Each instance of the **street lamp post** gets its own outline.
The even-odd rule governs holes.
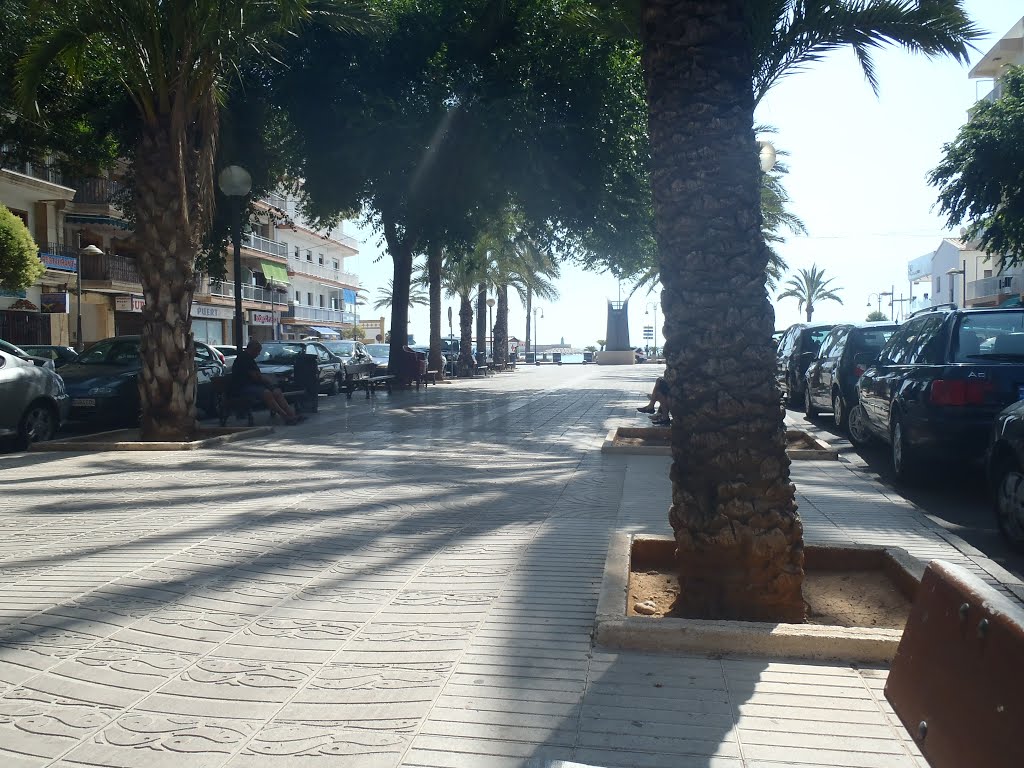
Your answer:
[[[533,310],[534,314],[534,318],[533,331],[534,335],[533,342],[533,348],[535,363],[538,367],[540,364],[540,359],[538,355],[537,348],[539,337],[538,312],[540,313],[540,318],[544,318],[543,309],[539,307],[535,307]]]
[[[654,313],[653,333],[654,349],[652,356],[656,358],[658,346],[657,341],[657,310],[658,304],[654,302],[648,302],[645,312],[645,316],[649,314],[651,309],[653,309]]]
[[[489,298],[485,301],[488,307],[488,323],[490,335],[490,351],[491,359],[495,360],[494,347],[494,339],[493,316],[492,310],[495,304],[495,298]],[[486,344],[485,346],[485,353],[486,351]]]
[[[235,313],[234,322],[234,341],[239,353],[243,347],[243,326],[241,270],[241,222],[244,200],[251,190],[252,182],[250,174],[241,166],[233,165],[223,169],[218,178],[218,184],[222,193],[232,200],[232,225]]]
[[[949,278],[949,302],[954,304],[955,298],[955,275],[960,274],[965,274],[965,269],[959,269],[954,267],[947,270],[946,273]]]
[[[82,319],[82,258],[87,255],[92,256],[102,255],[103,251],[95,245],[89,245],[83,248],[80,248],[79,253],[76,273],[77,307],[76,330],[76,351],[80,353],[84,350]]]

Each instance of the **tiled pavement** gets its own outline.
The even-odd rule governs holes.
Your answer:
[[[778,768],[791,765],[901,768],[922,765],[881,695],[885,672],[842,665],[594,651],[590,639],[608,537],[615,528],[664,531],[668,494],[665,459],[602,456],[598,449],[609,425],[637,422],[635,409],[657,372],[652,368],[610,369],[565,366],[540,368],[380,398],[326,401],[314,420],[263,439],[196,453],[0,456],[0,766],[246,767],[539,766],[556,759],[609,767]],[[809,540],[895,541],[921,556],[957,560],[994,581],[1013,579],[962,546],[958,549],[910,505],[840,465],[821,462],[793,467]]]

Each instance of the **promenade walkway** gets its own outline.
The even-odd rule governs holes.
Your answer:
[[[247,768],[540,767],[559,760],[619,768],[778,768],[795,765],[909,768],[924,766],[881,696],[886,671],[845,665],[595,651],[590,636],[609,535],[616,529],[664,531],[669,492],[666,460],[602,455],[598,450],[609,425],[639,423],[635,408],[649,390],[655,368],[537,367],[373,400],[322,400],[322,412],[299,428],[280,428],[268,438],[195,453],[40,454],[0,457],[0,767]],[[951,540],[907,504],[841,464],[794,465],[808,540],[894,541],[919,555],[959,561],[1009,591],[1021,590],[1012,576]]]

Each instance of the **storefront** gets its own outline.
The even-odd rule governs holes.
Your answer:
[[[248,314],[248,329],[249,333],[248,338],[256,339],[263,342],[281,338],[279,331],[274,329],[277,323],[277,313],[269,311],[255,310],[250,310]]]
[[[198,303],[193,303],[191,311],[192,319],[192,332],[195,340],[205,342],[212,345],[222,345],[229,342],[225,341],[230,338],[230,322],[234,316],[232,308]]]
[[[114,332],[116,336],[135,335],[141,335],[143,328],[142,310],[145,304],[144,296],[134,295],[118,295],[114,297]]]

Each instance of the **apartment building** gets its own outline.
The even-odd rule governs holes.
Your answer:
[[[37,243],[47,271],[38,284],[22,291],[0,291],[0,338],[16,343],[88,344],[108,336],[141,333],[144,301],[137,266],[138,250],[131,227],[117,205],[125,190],[116,171],[102,178],[65,180],[50,164],[5,165],[0,171],[0,201],[24,220]],[[357,322],[358,277],[345,269],[345,260],[358,253],[357,242],[339,229],[321,235],[302,224],[294,202],[276,194],[256,202],[257,213],[242,239],[243,338],[290,339],[311,335],[326,337],[337,335]],[[229,258],[223,281],[199,274],[191,313],[194,338],[211,343],[230,343],[234,337],[234,289],[232,264]],[[82,253],[91,244],[101,253]]]

